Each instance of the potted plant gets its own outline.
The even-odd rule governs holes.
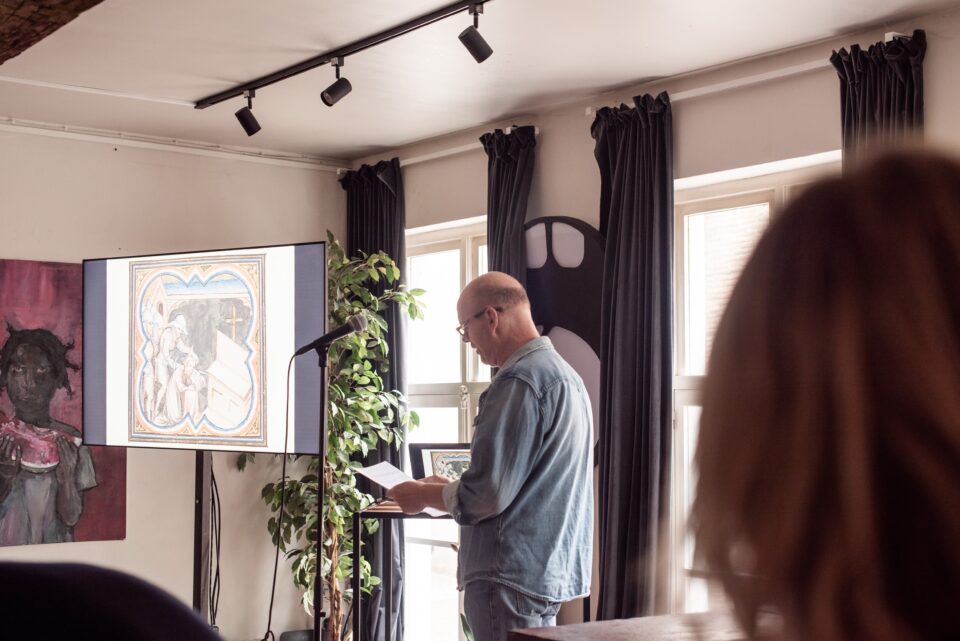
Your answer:
[[[323,542],[319,565],[326,592],[329,641],[339,641],[346,604],[356,597],[348,587],[352,574],[352,557],[361,551],[353,549],[352,514],[372,504],[374,498],[358,490],[354,474],[370,451],[383,441],[399,447],[403,428],[419,424],[416,413],[408,410],[402,393],[384,388],[381,374],[388,370],[386,333],[389,329],[381,313],[387,304],[397,303],[412,319],[423,318],[422,290],[406,290],[399,282],[400,270],[391,258],[382,252],[350,258],[328,231],[328,314],[331,327],[342,325],[352,314],[366,313],[369,328],[336,341],[328,352],[327,454],[323,466],[325,484],[321,520]],[[320,470],[318,456],[295,456],[307,459],[305,471],[298,477],[265,485],[261,496],[274,513],[266,525],[274,543],[278,542],[292,566],[294,583],[303,590],[302,602],[307,612],[313,614],[314,578],[316,566],[317,486]],[[381,580],[370,572],[370,564],[361,558],[361,588],[367,593]],[[235,464],[242,471],[252,455],[240,454]],[[372,534],[379,524],[371,519],[362,526]],[[283,488],[286,492],[282,522],[279,516]]]

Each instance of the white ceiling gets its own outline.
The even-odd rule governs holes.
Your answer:
[[[253,110],[264,129],[248,139],[232,114],[244,104],[240,97],[202,111],[186,104],[343,45],[451,3],[442,0],[106,0],[0,68],[0,117],[241,147],[251,147],[332,158],[352,159],[452,131],[460,130],[654,78],[670,76],[922,14],[954,2],[924,0],[496,0],[486,3],[479,30],[495,50],[492,57],[478,66],[456,39],[471,19],[465,12],[348,58],[344,70],[354,91],[331,109],[321,103],[319,94],[333,79],[333,69],[318,68],[258,91]],[[134,99],[17,83],[9,79],[85,87],[172,101]]]

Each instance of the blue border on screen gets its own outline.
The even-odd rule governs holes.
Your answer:
[[[324,244],[312,244],[295,246],[295,346],[306,345],[325,333],[326,303],[326,265]],[[321,380],[316,352],[298,357],[295,363],[294,384],[294,442],[291,449],[295,454],[319,454],[320,422],[319,391]]]
[[[82,292],[83,308],[83,423],[82,436],[85,444],[106,445],[106,367],[106,262],[102,260],[83,262],[83,288]]]

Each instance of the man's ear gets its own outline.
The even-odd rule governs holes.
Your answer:
[[[485,309],[485,316],[490,326],[491,332],[494,332],[498,328],[500,315],[498,311],[492,306],[487,306]]]

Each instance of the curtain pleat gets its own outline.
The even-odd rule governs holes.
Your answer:
[[[872,149],[896,145],[923,129],[923,80],[922,65],[926,50],[926,39],[924,30],[916,30],[910,38],[896,38],[890,42],[877,43],[864,50],[856,45],[832,53],[830,60],[840,78],[842,139],[844,166],[849,166]]]
[[[517,127],[511,134],[498,129],[479,138],[488,156],[487,240],[488,246],[488,270],[505,272],[525,284],[526,269],[525,243],[523,230],[534,167],[536,138],[534,126]]]
[[[357,170],[348,172],[340,182],[347,193],[347,253],[353,258],[362,251],[368,254],[383,250],[395,261],[403,276],[405,269],[405,212],[403,186],[399,158],[363,166]],[[404,552],[402,520],[383,520],[377,533],[363,535],[365,556],[370,563],[373,574],[383,578],[385,563],[392,563],[391,628],[393,639],[385,639],[384,618],[385,599],[363,597],[366,616],[363,639],[375,641],[403,641]],[[389,351],[389,370],[381,373],[385,389],[395,389],[405,393],[406,387],[402,369],[406,328],[403,310],[392,302],[382,313],[389,329],[386,335]],[[402,453],[391,445],[381,442],[375,451],[371,451],[365,462],[369,465],[385,460],[403,469]],[[364,491],[379,497],[381,493],[378,486],[358,478],[358,485]],[[387,534],[392,537],[392,559],[384,559],[384,538]],[[373,288],[376,293],[381,293],[386,284],[382,281]]]
[[[645,95],[634,99],[634,107],[601,108],[591,128],[601,179],[600,231],[605,237],[605,248],[601,319],[601,384],[598,504],[600,569],[597,618],[601,620],[641,616],[655,613],[656,562],[661,551],[660,526],[667,513],[669,455],[672,413],[672,338],[673,173],[672,110],[666,92],[656,97]]]

